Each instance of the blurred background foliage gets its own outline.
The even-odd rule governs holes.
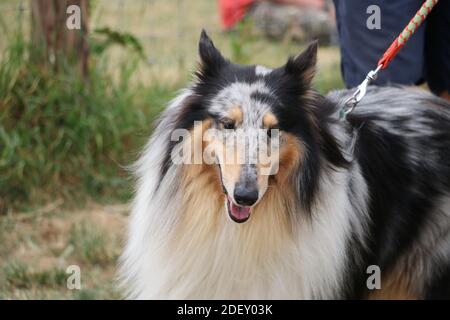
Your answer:
[[[138,59],[131,54],[130,60],[118,63],[119,74],[114,78],[107,70],[107,63],[103,61],[95,61],[96,57],[92,57],[88,81],[78,75],[69,65],[64,72],[55,72],[50,69],[34,64],[30,58],[37,49],[28,43],[20,32],[12,41],[0,63],[0,172],[0,196],[2,208],[30,203],[38,204],[61,196],[65,198],[78,194],[78,190],[94,197],[103,194],[107,190],[111,197],[120,197],[126,194],[124,172],[121,167],[132,160],[131,153],[137,146],[140,134],[149,133],[146,129],[155,115],[170,95],[170,91],[156,85],[144,89],[141,85],[131,85],[131,78],[139,64]],[[147,101],[159,104],[149,107]],[[120,42],[124,46],[128,42]]]

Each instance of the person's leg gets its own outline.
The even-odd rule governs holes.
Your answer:
[[[422,0],[360,0],[356,1],[342,0],[335,0],[336,14],[341,50],[341,66],[344,80],[347,87],[357,86],[364,78],[368,72],[376,67],[378,61],[385,51],[408,23],[422,4]],[[417,84],[423,81],[424,71],[424,27],[421,26],[386,69],[380,72],[376,84],[395,83],[409,85]],[[371,4],[380,7],[381,28],[372,30],[367,27],[367,19],[372,15],[366,11]]]
[[[426,74],[426,79],[432,92],[450,101],[450,1],[440,1],[433,10],[428,17],[428,22],[425,33],[425,52]]]

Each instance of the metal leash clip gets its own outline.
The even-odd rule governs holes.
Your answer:
[[[352,96],[345,101],[344,105],[340,111],[340,116],[339,114],[340,119],[345,120],[348,115],[353,111],[356,106],[362,99],[365,95],[367,91],[367,88],[370,83],[376,79],[378,73],[382,66],[381,63],[375,70],[371,70],[367,75],[364,81],[358,86],[356,91],[354,92]]]

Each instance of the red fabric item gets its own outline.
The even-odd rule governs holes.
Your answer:
[[[219,0],[219,9],[222,28],[226,30],[232,28],[235,24],[243,19],[249,8],[256,0]]]

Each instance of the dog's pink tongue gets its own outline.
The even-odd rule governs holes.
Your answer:
[[[234,201],[229,200],[231,214],[238,220],[244,220],[249,218],[250,213],[251,209],[250,207],[240,206],[237,205],[232,202]]]

